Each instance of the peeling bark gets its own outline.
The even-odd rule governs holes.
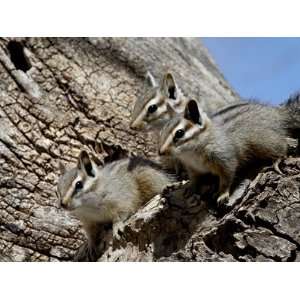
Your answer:
[[[206,111],[211,112],[239,99],[226,82],[206,50],[197,39],[189,38],[90,38],[36,38],[16,39],[2,38],[0,44],[0,260],[25,261],[70,261],[83,244],[85,237],[78,221],[68,215],[61,209],[55,195],[56,182],[59,175],[58,159],[70,164],[75,162],[79,151],[83,148],[95,153],[96,144],[102,141],[122,156],[131,152],[155,158],[156,148],[149,135],[141,134],[131,131],[128,125],[130,113],[133,104],[143,89],[143,75],[147,69],[159,78],[167,69],[174,72],[179,84],[186,95],[200,98]],[[290,158],[282,162],[283,177],[271,169],[262,171],[238,196],[226,213],[216,215],[208,202],[199,200],[196,196],[186,199],[180,184],[165,191],[163,196],[157,196],[128,220],[120,239],[112,241],[110,231],[103,231],[100,261],[289,261],[299,261],[300,227],[299,173],[300,159]]]

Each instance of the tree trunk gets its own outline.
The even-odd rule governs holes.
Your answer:
[[[156,146],[151,140],[151,136],[130,131],[128,123],[132,105],[143,90],[144,74],[148,69],[158,78],[167,70],[171,70],[187,96],[201,98],[205,111],[212,112],[239,99],[219,72],[209,54],[198,39],[190,38],[73,38],[34,38],[18,39],[2,38],[0,44],[0,260],[25,261],[65,261],[72,260],[79,247],[84,243],[85,237],[79,222],[60,209],[55,193],[57,179],[59,175],[58,160],[73,164],[82,148],[94,152],[97,143],[103,142],[122,155],[132,152],[151,157],[155,156]],[[121,238],[112,242],[110,232],[103,231],[101,261],[158,261],[207,261],[266,260],[285,261],[299,260],[300,228],[299,172],[300,160],[290,157],[280,165],[285,175],[279,175],[271,168],[263,171],[237,195],[234,203],[220,215],[215,215],[207,203],[194,197],[185,198],[180,187],[174,187],[175,191],[167,190],[163,196],[156,197],[127,221]]]

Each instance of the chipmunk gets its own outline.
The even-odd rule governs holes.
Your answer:
[[[149,70],[146,74],[146,79],[145,90],[143,96],[137,100],[132,111],[131,115],[130,128],[135,130],[160,131],[166,122],[173,118],[173,113],[178,114],[183,114],[187,103],[188,99],[183,93],[176,82],[173,74],[169,72],[165,73],[160,83],[158,83]],[[171,111],[166,107],[170,105]],[[230,104],[235,106],[237,103]],[[200,107],[200,102],[197,103]]]
[[[143,97],[137,100],[134,106],[131,116],[130,128],[136,130],[144,130],[157,132],[162,129],[165,124],[177,114],[183,114],[188,100],[184,95],[178,86],[172,73],[165,73],[159,85],[149,70],[146,75],[146,90]],[[182,173],[183,165],[173,156],[163,155],[165,156],[159,158],[159,162],[168,170],[175,170],[175,174],[179,175]],[[232,106],[236,106],[235,102]],[[168,109],[169,106],[172,109]]]
[[[171,73],[165,73],[159,85],[153,75],[149,72],[147,72],[145,90],[143,97],[137,100],[132,111],[131,116],[130,128],[137,130],[160,130],[162,127],[171,117],[168,113],[167,106],[167,102],[178,113],[183,113],[187,99],[184,96],[182,92],[176,83],[174,77]]]
[[[167,109],[167,102],[178,113],[183,113],[186,102],[186,99],[176,83],[173,75],[169,72],[164,75],[160,83],[158,83],[152,74],[148,70],[146,77],[145,91],[143,97],[137,100],[134,106],[131,116],[130,128],[136,130],[149,131],[153,131],[158,135],[159,131],[168,120],[172,118]],[[170,156],[159,157],[159,162],[163,165],[166,170],[173,170],[178,175],[182,172],[182,167],[178,160]]]
[[[160,155],[170,154],[176,157],[186,166],[192,187],[197,189],[197,177],[202,174],[211,173],[219,177],[219,195],[216,203],[221,204],[228,200],[232,183],[238,169],[248,163],[253,159],[270,159],[275,160],[287,156],[289,146],[298,144],[295,132],[299,132],[300,126],[300,97],[295,97],[282,106],[277,108],[257,103],[244,102],[231,106],[220,111],[210,118],[198,105],[196,101],[192,100],[187,103],[184,114],[176,116],[165,125],[160,135],[159,150]],[[169,106],[169,110],[173,109]]]
[[[156,195],[161,193],[165,187],[173,181],[172,177],[163,172],[160,166],[149,160],[139,157],[134,157],[118,160],[102,166],[97,166],[94,160],[92,160],[86,151],[82,151],[79,156],[76,168],[68,170],[61,164],[60,165],[62,175],[59,179],[57,189],[57,194],[63,208],[64,208],[80,219],[86,232],[88,239],[89,256],[94,261],[97,257],[97,228],[99,224],[113,223],[113,234],[118,237],[118,231],[122,227],[123,221],[135,212],[144,204]]]

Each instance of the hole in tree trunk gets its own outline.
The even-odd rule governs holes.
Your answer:
[[[21,70],[25,72],[27,72],[31,67],[31,65],[28,59],[25,55],[24,51],[24,47],[22,44],[22,43],[15,41],[10,41],[7,46],[7,48],[9,52],[11,60],[15,66],[17,70]]]

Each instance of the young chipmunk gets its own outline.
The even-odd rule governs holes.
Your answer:
[[[175,82],[174,76],[170,73],[165,73],[159,85],[151,73],[147,71],[146,78],[145,91],[143,97],[137,100],[132,111],[131,116],[130,128],[137,130],[149,130],[151,131],[160,130],[163,126],[171,117],[168,113],[167,107],[167,103],[178,113],[183,113],[187,100]]]
[[[287,102],[284,106],[276,108],[256,103],[245,102],[224,109],[210,119],[198,106],[197,102],[193,100],[189,101],[186,107],[184,115],[177,115],[165,125],[161,133],[159,145],[159,155],[170,154],[178,158],[187,169],[192,186],[198,189],[196,177],[203,174],[210,173],[219,176],[219,195],[217,202],[221,204],[228,200],[232,183],[238,168],[248,163],[253,159],[270,159],[275,160],[287,156],[289,145],[297,145],[294,133],[300,129],[300,102],[298,97]]]
[[[151,73],[147,71],[146,78],[145,90],[142,98],[139,98],[135,104],[131,116],[130,128],[135,130],[150,131],[154,131],[158,136],[158,133],[166,122],[172,118],[167,108],[167,104],[171,106],[176,113],[183,113],[185,106],[187,100],[176,83],[174,77],[171,73],[165,73],[159,85]],[[159,157],[159,162],[168,170],[173,170],[178,175],[181,173],[182,167],[178,160],[170,156]]]
[[[61,202],[61,206],[80,219],[86,232],[88,239],[89,256],[94,261],[97,257],[97,248],[98,242],[97,237],[99,224],[113,224],[113,234],[118,236],[118,231],[122,226],[122,222],[136,211],[144,204],[156,195],[161,193],[166,186],[171,183],[173,179],[162,171],[160,166],[149,160],[139,157],[133,157],[119,160],[100,167],[91,159],[86,151],[82,151],[79,156],[77,166],[67,171],[62,165],[62,174],[58,182],[57,193]]]

